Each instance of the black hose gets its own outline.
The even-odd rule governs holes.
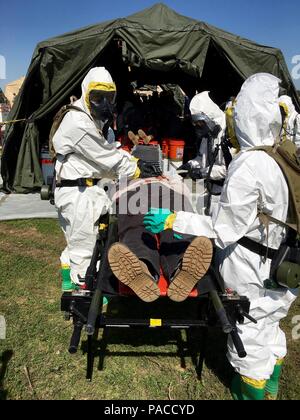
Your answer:
[[[240,337],[236,328],[230,333],[234,345],[237,351],[239,358],[245,358],[247,355],[242,341]]]

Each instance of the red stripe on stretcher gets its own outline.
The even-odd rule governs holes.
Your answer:
[[[162,273],[161,276],[159,280],[158,285],[160,289],[160,293],[161,297],[163,297],[167,296],[167,291],[169,284],[168,282],[163,275]],[[131,296],[136,294],[129,288],[120,282],[119,283],[119,294],[123,296]],[[198,297],[198,292],[196,288],[190,293],[189,298],[194,298]]]

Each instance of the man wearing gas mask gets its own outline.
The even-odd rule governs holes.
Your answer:
[[[104,190],[99,183],[102,178],[116,179],[122,176],[126,176],[132,179],[147,176],[151,170],[144,162],[133,159],[123,151],[117,149],[111,127],[114,117],[114,111],[116,95],[116,86],[107,70],[101,67],[91,69],[84,79],[82,85],[82,97],[73,104],[78,109],[69,111],[63,119],[53,138],[53,144],[56,154],[56,179],[55,202],[59,216],[60,224],[66,238],[67,246],[61,256],[63,279],[70,290],[84,285],[86,272],[92,256],[98,230],[98,221],[101,215],[106,213],[110,206],[110,202]]]
[[[213,102],[209,96],[209,92],[205,91],[195,96],[190,103],[190,109],[192,122],[195,128],[195,132],[198,150],[198,156],[194,159],[189,161],[184,167],[189,170],[191,176],[197,179],[205,178],[209,175],[212,180],[219,181],[224,179],[227,171],[221,147],[216,158],[214,157],[216,146],[221,143],[221,141],[224,136],[226,128],[226,120],[224,112]]]
[[[190,104],[190,113],[192,122],[194,126],[198,152],[197,157],[183,165],[180,169],[188,171],[188,176],[200,184],[201,189],[204,181],[204,192],[198,199],[197,210],[200,214],[204,213],[209,215],[213,213],[218,203],[227,171],[227,167],[232,159],[229,149],[225,144],[226,120],[225,114],[211,99],[208,91],[195,95]],[[224,156],[228,157],[225,160]]]

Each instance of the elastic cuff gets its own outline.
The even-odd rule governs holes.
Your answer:
[[[141,175],[141,171],[137,166],[137,168],[133,176],[133,179],[139,179]]]
[[[261,390],[265,388],[267,381],[268,380],[255,380],[248,377],[242,376],[241,375],[241,380],[246,384],[251,386],[256,389]]]
[[[177,216],[176,213],[171,213],[173,214],[170,214],[167,218],[165,222],[164,229],[165,230],[169,229],[173,229],[173,226],[175,222]]]
[[[141,175],[141,171],[139,167],[138,168],[138,163],[139,159],[134,157],[131,157],[131,161],[136,163],[137,165],[136,170],[133,176],[133,179],[139,179]]]

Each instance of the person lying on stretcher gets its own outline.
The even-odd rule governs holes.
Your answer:
[[[184,301],[210,267],[213,251],[212,243],[207,237],[197,237],[186,235],[177,235],[172,229],[172,212],[183,211],[193,211],[189,198],[190,193],[179,176],[170,179],[161,176],[153,178],[142,179],[131,181],[124,186],[120,186],[118,191],[113,198],[118,219],[118,226],[119,242],[114,244],[109,250],[108,257],[111,269],[120,282],[124,284],[134,291],[139,298],[146,302],[152,302],[160,297],[160,290],[158,284],[161,272],[169,283],[167,294],[170,299],[177,302]],[[153,208],[160,208],[169,209],[169,211],[164,210],[160,215],[161,223],[168,228],[158,235],[153,234],[146,230],[143,224],[144,215]]]

